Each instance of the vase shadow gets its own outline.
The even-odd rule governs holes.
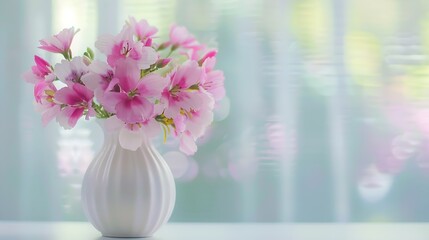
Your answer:
[[[115,237],[109,237],[101,236],[95,239],[96,240],[113,240],[117,239],[118,240],[123,240],[121,239],[126,240],[165,240],[157,237],[140,237],[142,238],[136,237],[127,237],[123,238]]]

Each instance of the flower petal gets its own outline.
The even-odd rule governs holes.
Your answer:
[[[206,73],[205,81],[202,85],[202,87],[210,93],[216,101],[222,99],[225,95],[224,80],[224,76],[222,71],[217,70]]]
[[[93,91],[92,91],[83,85],[79,84],[74,84],[73,87],[73,89],[80,98],[85,102],[87,102],[91,101],[94,95]]]
[[[213,111],[209,110],[200,110],[202,111],[194,112],[191,118],[189,118],[186,124],[186,128],[192,135],[195,139],[196,139],[202,136],[206,130],[206,128],[210,125],[213,120]]]
[[[80,78],[85,85],[85,86],[92,90],[93,90],[97,89],[100,85],[100,83],[102,80],[101,76],[98,74],[91,72],[86,74]]]
[[[180,145],[179,150],[186,154],[187,155],[193,155],[197,150],[197,144],[196,146],[195,141],[192,137],[191,134],[187,131],[183,133],[180,138]]]
[[[120,130],[121,128],[125,127],[125,123],[119,119],[118,120],[117,116],[113,116],[104,120],[104,124],[105,130],[109,133],[115,132]]]
[[[61,110],[61,109],[60,105],[54,105],[54,106],[50,108],[44,112],[43,111],[42,118],[42,122],[43,126],[45,126],[53,119],[58,115]]]
[[[107,55],[111,53],[112,49],[115,44],[115,38],[114,36],[109,34],[110,35],[103,35],[99,37],[95,43],[95,47],[101,52]]]
[[[140,70],[135,61],[128,59],[121,59],[117,61],[117,62],[115,74],[115,77],[119,79],[119,84],[122,89],[126,92],[129,92],[135,89],[140,78]]]
[[[178,86],[181,88],[188,88],[193,85],[198,83],[202,80],[203,76],[203,70],[198,64],[196,61],[187,61],[181,65],[173,76],[172,83],[173,86]]]
[[[176,115],[173,119],[176,131],[180,133],[185,131],[186,127],[185,120],[186,122],[186,117],[184,116],[185,115],[180,114]]]
[[[38,82],[43,80],[44,79],[34,74],[32,70],[29,70],[25,72],[22,76],[22,77],[26,82],[34,84]]]
[[[71,105],[75,105],[81,103],[82,101],[81,97],[70,87],[65,87],[61,89],[60,89],[56,92],[54,96],[55,100],[59,102],[60,103]]]
[[[73,108],[73,110],[68,120],[68,122],[69,126],[74,127],[79,119],[81,118],[79,117],[82,117],[84,110],[84,108]]]
[[[58,113],[57,118],[56,118],[58,123],[65,129],[70,129],[74,127],[79,119],[82,115],[84,110],[84,108],[75,108],[73,107],[67,106],[64,108]]]
[[[143,141],[143,137],[142,133],[140,129],[136,130],[131,130],[125,127],[124,127],[120,130],[119,137],[119,142],[121,146],[125,149],[132,151],[135,151],[142,145]]]
[[[113,92],[106,92],[103,96],[103,98],[102,99],[98,99],[103,106],[107,111],[112,113],[116,113],[116,107],[118,103],[127,99],[128,97],[125,93]]]
[[[135,123],[142,122],[146,119],[150,118],[153,112],[153,104],[144,98],[142,97],[136,96],[132,98],[124,100],[120,102],[116,105],[116,111],[118,118],[122,120],[127,123]]]
[[[142,132],[147,138],[151,138],[157,136],[160,132],[161,131],[161,127],[159,123],[155,120],[152,118],[142,125]]]
[[[139,61],[139,67],[142,69],[146,69],[148,68],[157,61],[159,57],[157,52],[151,47],[142,47],[141,51],[141,55]]]
[[[112,70],[110,66],[106,63],[98,60],[94,60],[89,67],[91,71],[100,75],[105,75],[110,71]]]
[[[165,78],[157,74],[148,74],[150,75],[146,75],[143,79],[141,79],[138,85],[138,89],[140,94],[148,97],[159,97],[162,91],[168,84],[168,80]]]

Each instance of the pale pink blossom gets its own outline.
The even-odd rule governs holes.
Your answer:
[[[192,110],[186,114],[182,114],[174,118],[175,129],[174,133],[180,140],[180,150],[188,155],[192,155],[196,152],[197,148],[195,141],[203,135],[207,128],[213,121],[213,111],[210,109],[205,109],[197,111]]]
[[[55,101],[64,105],[56,120],[65,128],[71,128],[75,126],[77,122],[84,114],[86,109],[86,120],[90,117],[95,116],[95,112],[92,106],[92,100],[94,96],[92,91],[83,85],[76,83],[61,89],[56,92],[54,97]]]
[[[57,116],[60,111],[60,105],[54,102],[53,98],[57,90],[55,86],[51,82],[45,81],[41,81],[34,85],[34,95],[36,102],[36,108],[42,115],[42,122],[45,127],[52,119],[53,119]]]
[[[169,86],[162,91],[162,103],[165,104],[165,110],[164,114],[169,118],[174,118],[183,111],[199,110],[203,108],[212,108],[214,104],[213,98],[206,92],[199,88],[200,81],[204,78],[204,71],[198,64],[196,61],[187,61],[169,74],[168,78],[170,82]]]
[[[212,123],[213,119],[213,113],[212,109],[203,109],[198,111],[192,110],[191,111],[188,116],[186,122],[186,130],[190,132],[195,139],[202,137],[208,126]]]
[[[158,31],[157,27],[151,26],[150,26],[148,22],[144,19],[142,19],[138,23],[134,17],[130,17],[129,20],[129,24],[138,40],[142,42],[145,46],[151,46],[152,44],[152,39],[154,36]]]
[[[109,92],[105,93],[104,102],[101,103],[110,111],[117,114],[118,118],[127,123],[136,123],[143,122],[152,117],[154,110],[154,104],[149,100],[159,97],[162,89],[166,86],[167,80],[159,75],[155,74],[149,74],[140,79],[140,71],[137,65],[132,60],[122,60],[117,63],[115,71],[115,78],[117,78],[118,84],[121,90],[120,92]]]
[[[35,84],[41,81],[44,81],[46,76],[52,72],[50,66],[50,65],[47,61],[40,57],[36,55],[35,54],[34,59],[36,65],[32,66],[30,70],[25,73],[24,73],[23,77],[27,82]]]
[[[75,31],[74,27],[70,27],[72,28],[64,29],[60,32],[52,37],[40,40],[40,44],[42,45],[38,47],[49,52],[67,54],[69,53],[71,44],[73,39],[75,35],[79,30],[79,29]]]
[[[168,44],[171,45],[176,48],[180,47],[185,48],[200,48],[200,45],[193,35],[189,33],[187,29],[183,26],[173,25],[170,29],[169,37],[169,41]]]
[[[103,101],[104,95],[105,92],[112,91],[115,86],[118,82],[118,78],[114,78],[114,72],[113,68],[108,65],[107,63],[95,60],[89,66],[89,73],[83,75],[81,79],[85,86],[86,86],[93,91],[95,96],[99,101]]]
[[[106,35],[102,36],[96,41],[95,46],[103,53],[107,55],[107,61],[110,66],[114,67],[119,59],[131,59],[137,62],[140,69],[146,69],[156,62],[158,58],[157,52],[151,47],[145,46],[141,41],[135,42],[133,38],[133,31],[129,26],[125,26],[119,35],[115,36],[111,35]]]
[[[218,70],[214,70],[214,68],[216,61],[216,59],[213,55],[212,57],[204,58],[203,65],[206,74],[205,75],[204,79],[201,81],[200,86],[212,95],[215,100],[218,101],[222,99],[225,95],[224,80],[224,76],[223,71]]]
[[[217,50],[210,49],[205,45],[201,44],[197,44],[189,48],[185,48],[184,51],[181,52],[181,54],[185,55],[190,60],[198,61],[200,65],[201,65],[205,58],[210,57],[214,55],[215,56],[217,52],[215,51]]]
[[[81,57],[75,57],[70,61],[66,60],[62,60],[61,63],[56,64],[54,72],[58,79],[63,82],[70,86],[70,85],[74,85],[76,83],[82,83],[82,76],[89,72],[89,69],[87,65],[83,62],[83,58]]]

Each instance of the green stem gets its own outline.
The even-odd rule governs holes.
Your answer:
[[[175,45],[172,45],[168,54],[165,58],[166,58],[170,57],[173,52],[179,47]]]

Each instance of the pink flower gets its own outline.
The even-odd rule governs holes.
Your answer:
[[[45,127],[51,120],[57,116],[60,111],[60,105],[54,102],[53,98],[57,90],[55,86],[51,82],[43,81],[39,81],[34,87],[34,98],[35,96],[37,110],[42,114],[42,122]]]
[[[104,62],[98,61],[93,61],[89,67],[89,73],[83,75],[81,79],[84,84],[90,89],[94,92],[95,96],[99,101],[103,101],[104,93],[112,90],[118,82],[118,80],[116,77],[113,81],[114,75],[114,71],[109,65]]]
[[[190,60],[193,60],[198,61],[198,62],[201,66],[203,61],[204,63],[205,58],[215,56],[217,52],[214,50],[208,48],[204,45],[202,44],[200,45],[196,45],[190,48],[186,49],[187,50],[181,53],[187,56]]]
[[[196,111],[205,108],[212,109],[214,104],[213,98],[202,89],[199,88],[200,81],[204,78],[204,71],[198,64],[196,61],[187,61],[171,73],[168,77],[170,81],[169,87],[165,88],[162,94],[161,102],[166,105],[164,113],[166,117],[173,119],[183,111],[188,112],[192,110]]]
[[[73,27],[67,29],[63,29],[62,31],[55,35],[49,38],[40,40],[40,42],[41,46],[39,48],[50,52],[57,53],[68,54],[69,53],[71,44],[75,34],[79,31],[79,29],[75,31]]]
[[[59,63],[55,65],[55,69],[54,72],[58,79],[63,82],[70,86],[75,84],[73,83],[82,83],[82,76],[89,72],[89,68],[85,64],[82,57],[76,57],[71,60],[72,61],[63,60]]]
[[[198,60],[200,61],[198,61],[201,66],[207,59],[211,59],[216,57],[217,53],[217,51],[215,50],[211,50],[207,52],[206,52],[201,59]],[[206,71],[208,70],[212,70],[212,68],[210,69],[206,69]],[[214,67],[214,63],[213,65],[210,67]]]
[[[130,26],[133,30],[139,41],[140,41],[146,46],[151,46],[152,42],[152,37],[158,32],[158,28],[149,25],[147,21],[145,19],[141,19],[138,23],[134,17],[130,17],[129,20]],[[150,41],[150,43],[147,42]]]
[[[215,100],[218,101],[222,99],[225,95],[224,80],[224,75],[222,71],[218,70],[213,70],[216,62],[216,58],[214,56],[206,58],[202,57],[203,63],[203,67],[206,73],[204,78],[200,85],[203,88],[212,95]]]
[[[50,64],[45,60],[39,56],[35,55],[34,58],[36,65],[32,66],[31,70],[25,73],[24,74],[23,76],[26,81],[30,83],[34,83],[34,84],[39,82],[45,80],[45,77],[52,72],[50,68]]]
[[[167,84],[167,80],[159,75],[155,74],[149,74],[140,79],[140,69],[133,60],[119,60],[115,70],[115,78],[117,78],[118,84],[121,90],[120,92],[109,92],[105,93],[104,103],[102,102],[103,106],[109,111],[117,114],[117,117],[126,123],[140,123],[152,117],[154,110],[154,105],[149,99],[159,97],[162,90]]]
[[[204,109],[197,111],[191,110],[187,117],[186,124],[186,130],[190,132],[194,139],[197,139],[203,136],[204,132],[205,132],[207,127],[212,123],[213,119],[213,113],[212,109],[207,108],[209,109]]]
[[[182,26],[173,25],[170,29],[169,37],[170,39],[168,44],[172,45],[177,48],[177,47],[188,48],[196,48],[200,47],[200,45],[192,34],[190,34],[186,28]]]
[[[187,114],[183,115],[183,117],[176,118],[174,124],[181,127],[176,128],[175,134],[180,138],[180,147],[179,149],[183,152],[188,155],[192,155],[196,152],[197,148],[195,141],[203,135],[206,130],[206,128],[210,125],[213,120],[213,114],[212,109],[203,109],[205,110],[196,111],[192,110]]]
[[[95,111],[92,107],[92,100],[94,96],[92,91],[83,85],[78,83],[74,83],[57,91],[54,97],[57,102],[65,105],[61,110],[57,120],[64,128],[71,128],[75,126],[80,117],[82,117],[86,109],[87,110],[86,119],[95,115]]]
[[[144,46],[141,41],[135,42],[133,38],[133,33],[132,29],[127,25],[121,32],[118,36],[108,35],[102,36],[96,41],[95,45],[101,52],[107,55],[107,61],[110,66],[114,67],[118,61],[118,60],[127,58],[136,61],[140,69],[147,69],[158,60],[158,55],[155,50],[151,47]]]
[[[32,67],[33,73],[34,73],[39,76],[43,77],[51,73],[50,65],[47,61],[40,57],[36,55],[35,54],[34,58],[36,65]]]

